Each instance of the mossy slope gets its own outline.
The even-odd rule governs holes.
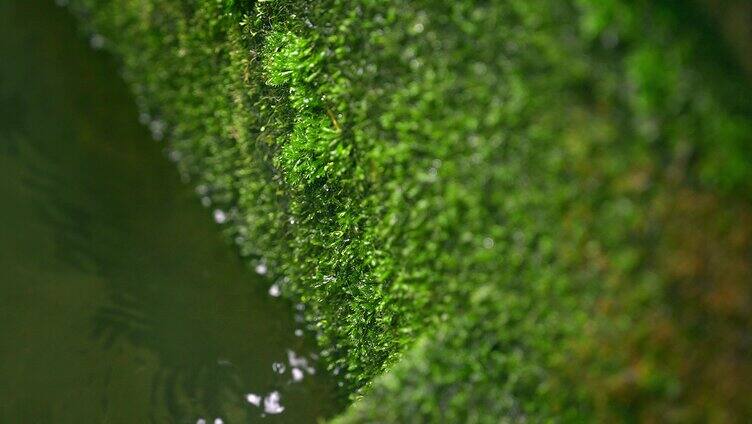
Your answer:
[[[251,260],[267,262],[289,294],[302,300],[334,370],[342,374],[354,394],[365,386],[367,395],[338,420],[345,422],[457,422],[622,420],[627,421],[741,421],[752,414],[750,357],[752,212],[752,91],[737,49],[727,45],[699,2],[594,0],[419,1],[73,0],[72,7],[90,29],[104,35],[107,45],[120,59],[147,117],[168,123],[167,137],[182,170],[196,179],[202,194],[231,216],[225,231]]]

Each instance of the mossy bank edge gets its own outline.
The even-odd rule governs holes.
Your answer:
[[[224,231],[250,261],[266,265],[289,295],[303,302],[331,368],[341,375],[355,402],[336,422],[739,421],[752,415],[752,286],[752,94],[745,27],[726,22],[750,9],[743,1],[509,0],[502,1],[384,0],[261,1],[243,0],[71,0],[71,9],[118,59],[156,136],[164,135],[177,162],[213,206],[227,214]]]

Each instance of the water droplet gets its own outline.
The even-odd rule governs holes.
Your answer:
[[[485,237],[483,241],[483,247],[486,249],[490,249],[494,247],[495,243],[493,239],[489,237]]]

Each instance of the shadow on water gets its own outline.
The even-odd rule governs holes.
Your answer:
[[[0,422],[158,422],[250,422],[313,422],[338,410],[333,380],[318,369],[311,338],[298,336],[301,324],[294,319],[292,305],[265,293],[269,283],[250,273],[218,234],[218,230],[159,150],[163,147],[150,139],[146,130],[138,125],[135,105],[106,55],[92,51],[76,33],[71,18],[49,0],[5,0],[0,5],[0,257]]]

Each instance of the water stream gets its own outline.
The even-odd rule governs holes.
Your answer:
[[[184,184],[158,144],[139,123],[136,107],[110,58],[105,53],[93,51],[65,10],[55,7],[52,0],[0,0],[0,423],[161,423],[312,422],[338,411],[333,380],[318,368],[314,345],[295,318],[295,308],[288,301],[268,295],[269,282],[247,268],[221,237],[209,211],[202,208],[191,188]]]

